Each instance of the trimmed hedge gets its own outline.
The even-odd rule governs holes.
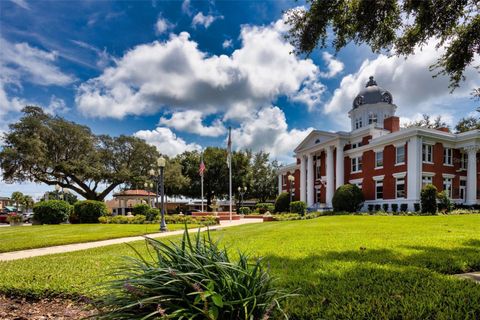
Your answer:
[[[73,210],[73,214],[70,218],[70,223],[98,223],[100,217],[108,214],[108,210],[104,202],[100,201],[90,200],[86,200],[82,201],[77,201],[74,205]]]
[[[133,206],[132,210],[132,214],[135,215],[142,215],[146,216],[151,208],[149,205],[145,204],[138,204],[134,206]]]
[[[238,211],[239,214],[247,215],[251,213],[251,211],[249,207],[240,207]]]
[[[219,224],[218,218],[213,216],[205,216],[197,217],[181,215],[165,215],[165,220],[167,224],[197,224],[209,226]],[[149,221],[146,216],[142,215],[130,216],[125,216],[119,215],[117,216],[104,216],[99,218],[100,223],[107,224],[146,224],[159,223],[159,218],[152,221]]]
[[[33,210],[33,219],[38,222],[42,224],[59,224],[67,221],[72,211],[72,206],[68,202],[60,200],[50,200],[48,201],[41,201],[34,205]]]
[[[290,203],[290,212],[292,213],[296,213],[302,215],[304,215],[306,210],[306,203],[302,201],[294,201]]]
[[[435,214],[437,210],[437,189],[434,185],[430,184],[426,184],[421,191],[421,213]]]
[[[285,192],[283,192],[277,196],[275,203],[274,210],[276,213],[285,212],[289,210],[290,206],[290,194]]]
[[[332,200],[332,204],[335,211],[339,211],[356,212],[360,210],[364,202],[364,196],[361,190],[358,186],[351,184],[346,184],[341,186],[336,190]]]

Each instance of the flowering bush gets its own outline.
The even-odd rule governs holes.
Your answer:
[[[12,213],[7,216],[7,221],[10,223],[19,223],[23,222],[23,216],[17,213]]]

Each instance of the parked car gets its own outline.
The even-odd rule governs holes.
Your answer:
[[[26,223],[31,223],[33,218],[33,212],[26,212],[22,214],[23,218],[23,222]]]
[[[8,215],[16,212],[16,209],[13,207],[4,207],[0,212],[0,223],[10,223],[7,220]]]

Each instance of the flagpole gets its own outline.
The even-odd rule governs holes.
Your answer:
[[[201,211],[203,214],[204,210],[204,173],[205,167],[203,161],[203,153],[202,151],[201,158],[201,162],[199,172],[200,172],[201,180]]]
[[[229,216],[230,220],[231,223],[232,219],[232,162],[231,143],[231,127],[229,127],[229,136],[228,147],[229,159],[228,157],[229,163],[229,189],[230,209],[230,214]]]
[[[203,181],[204,183],[203,175],[201,177],[201,211],[204,212],[204,194]]]

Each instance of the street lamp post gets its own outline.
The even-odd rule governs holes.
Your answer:
[[[293,188],[294,190],[293,186],[295,179],[295,177],[294,176],[290,174],[288,177],[289,185],[290,193],[289,191],[290,195],[290,203],[292,202],[292,198]]]
[[[243,197],[247,190],[247,188],[245,185],[242,189],[242,187],[238,187],[238,191],[240,195],[240,207],[242,207],[243,201]]]
[[[160,156],[157,160],[157,166],[159,169],[158,173],[156,170],[152,169],[149,172],[152,177],[156,183],[156,202],[158,207],[158,196],[160,191],[161,205],[161,211],[160,232],[164,232],[168,231],[165,220],[165,213],[164,190],[164,170],[166,163],[166,159]]]

